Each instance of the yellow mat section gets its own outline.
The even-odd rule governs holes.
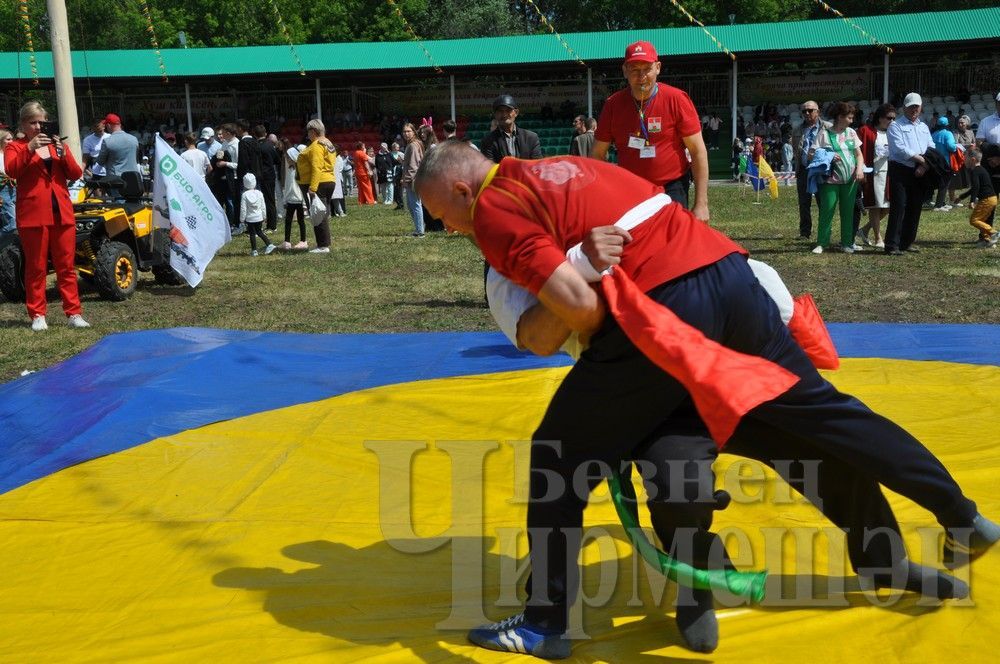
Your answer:
[[[71,468],[0,496],[0,660],[7,662],[234,661],[401,662],[524,661],[524,657],[487,652],[465,644],[465,628],[483,616],[499,619],[518,610],[524,551],[526,442],[565,368],[446,379],[379,388],[204,427]],[[577,662],[652,662],[690,659],[720,662],[803,661],[961,662],[996,661],[994,638],[1000,631],[1000,553],[994,550],[958,574],[971,582],[972,600],[937,605],[910,594],[863,594],[845,567],[842,535],[755,464],[724,454],[717,465],[719,484],[748,498],[719,514],[717,522],[740,566],[772,571],[766,605],[752,608],[719,596],[720,648],[704,657],[683,649],[672,615],[673,587],[635,561],[602,486],[585,515],[593,536],[583,551],[585,605],[575,620]],[[997,396],[1000,392],[1000,368],[946,363],[847,359],[831,380],[914,432],[940,457],[985,514],[1000,518]],[[913,557],[936,564],[938,528],[929,514],[900,497],[891,496]]]

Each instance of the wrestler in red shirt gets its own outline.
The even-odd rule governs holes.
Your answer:
[[[659,190],[627,171],[599,161],[567,156],[528,162],[507,157],[496,166],[467,145],[445,143],[428,153],[413,182],[427,209],[452,229],[473,236],[493,267],[530,291],[567,326],[589,337],[589,346],[561,383],[532,439],[528,516],[531,568],[536,577],[524,612],[499,623],[471,630],[469,640],[485,648],[558,659],[571,653],[565,634],[579,574],[577,561],[584,510],[591,492],[601,479],[593,464],[619,465],[641,440],[673,421],[675,409],[691,397],[710,431],[718,414],[699,405],[697,390],[712,382],[740,395],[754,375],[729,371],[741,357],[757,362],[762,373],[787,374],[795,378],[741,413],[738,426],[727,432],[735,443],[797,452],[784,458],[835,458],[844,463],[844,491],[853,492],[853,478],[876,482],[931,511],[946,531],[945,564],[964,564],[1000,539],[1000,526],[983,517],[940,462],[908,432],[832,386],[818,372],[784,326],[773,301],[756,280],[740,248],[675,203],[668,203],[629,231],[610,275],[603,275],[598,293],[564,257],[590,228],[612,225],[639,207],[659,205]],[[848,500],[850,514],[831,516],[840,527],[871,521],[873,505]],[[697,375],[691,386],[662,362],[661,351],[677,357],[685,355],[684,341],[697,349],[676,365]],[[707,348],[711,356],[699,366],[683,364]],[[964,596],[968,589],[958,585],[942,592],[942,598]]]
[[[687,189],[693,172],[695,188],[694,215],[706,222],[709,218],[707,190],[709,174],[707,152],[702,135],[700,118],[691,99],[684,91],[656,81],[662,68],[655,49],[649,42],[637,42],[627,47],[622,72],[630,86],[613,94],[606,101],[600,114],[592,156],[604,161],[611,143],[616,145],[619,165],[628,170],[663,188],[666,193],[686,207],[688,203]],[[685,150],[691,153],[690,165]]]
[[[592,228],[612,223],[638,204],[660,193],[660,188],[649,182],[623,174],[613,166],[596,160],[570,159],[543,160],[528,164],[518,160],[506,159],[488,175],[474,209],[474,221],[488,219],[490,223],[474,223],[476,240],[488,262],[518,284],[537,294],[559,265],[566,261],[566,248],[581,242]],[[666,205],[651,220],[631,230],[632,240],[622,258],[622,266],[641,289],[645,291],[718,260],[731,253],[748,253],[721,233],[696,220],[679,205]]]

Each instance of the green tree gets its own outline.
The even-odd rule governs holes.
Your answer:
[[[409,40],[412,36],[387,0],[338,0],[304,5],[300,0],[148,0],[157,37],[162,48],[178,48],[178,31],[186,32],[188,47],[285,44],[286,38],[274,14],[277,8],[294,43]],[[528,0],[481,0],[471,3],[454,0],[394,0],[417,36],[424,40],[534,33],[544,30],[537,12]],[[534,0],[535,5],[561,33],[683,26],[691,24],[668,0],[657,3],[630,3],[619,0]],[[150,47],[150,38],[139,0],[116,0],[100,3],[89,0],[66,0],[73,49],[140,49]],[[732,14],[736,23],[769,22],[831,17],[814,0],[684,0],[684,7],[706,24],[727,24]],[[838,0],[832,4],[848,16],[995,7],[996,0],[853,0]],[[17,0],[0,0],[0,22],[9,29],[0,32],[0,51],[26,51]],[[45,0],[28,0],[36,51],[50,49]]]

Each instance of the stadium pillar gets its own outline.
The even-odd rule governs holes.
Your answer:
[[[887,51],[884,55],[883,72],[883,92],[882,97],[883,103],[889,103],[889,55]]]
[[[452,121],[456,121],[456,110],[455,87],[455,78],[454,74],[450,74],[450,118]]]
[[[190,84],[185,82],[185,94],[187,117],[187,132],[195,132],[192,114],[190,92]]]
[[[59,129],[67,138],[67,143],[73,154],[80,158],[80,144],[79,122],[74,89],[66,6],[64,0],[47,0],[47,8],[49,16],[54,77],[58,116],[60,121]]]
[[[593,116],[593,99],[592,76],[592,67],[587,67],[587,96],[588,110],[587,114],[588,118]]]
[[[737,83],[738,79],[738,71],[737,62],[734,58],[732,62],[731,83],[731,135],[735,138],[737,134],[737,127],[738,97],[737,93],[738,87]]]
[[[318,77],[315,81],[315,93],[316,109],[317,119],[320,119],[322,121],[321,96],[320,81]]]

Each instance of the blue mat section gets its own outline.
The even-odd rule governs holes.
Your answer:
[[[43,371],[0,386],[0,493],[78,463],[124,450],[153,439],[216,422],[383,385],[436,378],[569,365],[568,357],[540,358],[514,350],[500,333],[446,333],[359,335],[316,335],[248,332],[191,328],[112,334],[79,355]],[[997,340],[1000,326],[960,325],[831,324],[831,333],[842,357],[877,357],[989,364],[1000,364]]]
[[[132,447],[154,439],[212,423],[388,384],[454,376],[566,365],[569,357],[540,358],[515,350],[501,333],[452,333],[345,335],[318,335],[252,332],[194,328],[181,328],[110,335],[80,354],[50,368],[0,386],[0,493],[75,464]]]
[[[875,357],[891,359],[933,360],[973,364],[1000,365],[1000,325],[974,324],[903,324],[881,323],[827,323],[829,330],[841,357]]]

